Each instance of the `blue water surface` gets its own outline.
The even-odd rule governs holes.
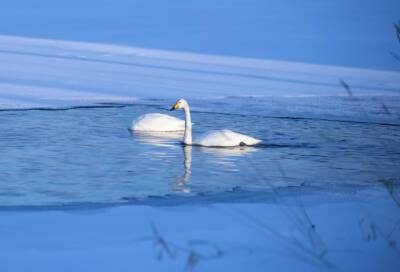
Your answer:
[[[145,113],[152,112],[167,112],[159,105],[117,105],[59,110],[0,111],[0,206],[65,205],[81,203],[123,203],[133,198],[171,195],[191,196],[203,193],[228,191],[237,188],[256,191],[295,186],[323,187],[332,184],[369,186],[383,181],[397,178],[399,174],[398,165],[400,158],[400,126],[381,123],[304,118],[264,116],[260,114],[247,114],[193,110],[194,135],[216,128],[226,128],[262,139],[264,144],[253,147],[224,148],[184,147],[181,143],[183,133],[140,134],[131,132],[129,128],[132,120]],[[183,112],[174,112],[173,115],[183,118]],[[211,105],[206,101],[199,101],[197,105],[206,105]]]

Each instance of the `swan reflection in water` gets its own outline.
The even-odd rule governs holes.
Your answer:
[[[257,148],[249,146],[227,147],[222,148],[218,147],[202,147],[194,145],[182,145],[183,161],[183,169],[182,173],[175,181],[172,186],[172,191],[186,193],[191,193],[191,189],[188,185],[190,181],[192,162],[192,154],[193,148],[206,154],[214,156],[213,162],[226,165],[231,164],[234,157],[239,157],[258,150]],[[179,131],[177,132],[132,132],[132,135],[142,143],[163,147],[172,147],[181,142],[183,133]]]
[[[172,147],[176,146],[177,142],[181,141],[183,135],[183,131],[165,132],[140,132],[131,130],[132,135],[136,138],[142,143],[162,147]],[[190,193],[191,191],[187,185],[189,182],[191,173],[192,151],[192,146],[185,145],[182,146],[183,156],[183,174],[178,177],[175,181],[172,186],[172,191],[177,192]]]
[[[214,147],[200,147],[200,150],[205,153],[213,155],[219,157],[239,157],[244,155],[248,153],[254,152],[258,150],[257,148],[249,146],[240,146],[236,147],[223,147],[225,148],[218,147],[212,148]]]
[[[258,149],[251,147],[246,147],[224,148],[210,148],[198,147],[189,145],[185,145],[182,147],[183,153],[183,174],[177,178],[173,187],[173,191],[178,192],[189,193],[192,191],[188,186],[190,179],[191,174],[192,158],[192,154],[193,148],[197,148],[194,150],[198,150],[211,155],[215,156],[214,162],[227,165],[230,158],[241,156],[248,153],[256,151]]]
[[[166,147],[175,145],[177,141],[181,140],[183,133],[182,131],[164,132],[150,132],[134,131],[130,130],[131,134],[136,138],[142,143],[159,146]]]
[[[192,146],[190,146],[186,145],[182,147],[183,151],[184,158],[183,165],[183,175],[182,175],[176,179],[175,183],[173,186],[172,190],[177,192],[190,193],[191,191],[189,187],[187,186],[190,180],[191,171],[192,157]]]

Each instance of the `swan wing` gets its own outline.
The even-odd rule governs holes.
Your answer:
[[[228,130],[214,130],[206,133],[197,138],[194,143],[197,145],[212,147],[230,147],[244,145],[253,145],[257,144],[261,142],[261,140],[242,134],[238,133]]]
[[[158,113],[150,113],[142,115],[133,121],[131,129],[135,131],[181,131],[185,129],[185,121],[172,116]]]

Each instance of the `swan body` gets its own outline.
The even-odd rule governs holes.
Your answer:
[[[148,113],[150,114],[145,114],[139,117],[133,121],[131,129],[134,131],[152,131],[156,132],[179,131],[183,131],[185,128],[185,121],[172,116],[158,113]]]
[[[242,146],[246,145],[248,146],[257,144],[261,143],[261,140],[245,135],[228,130],[214,130],[206,133],[202,135],[193,141],[192,140],[192,127],[190,111],[189,105],[186,100],[180,99],[172,106],[171,110],[183,109],[185,113],[185,119],[184,142],[185,145],[198,145],[206,147],[227,147]]]
[[[227,147],[248,145],[254,145],[260,143],[261,141],[255,138],[245,135],[231,131],[231,130],[224,129],[222,130],[215,130],[207,132],[196,138],[193,144],[208,147]]]

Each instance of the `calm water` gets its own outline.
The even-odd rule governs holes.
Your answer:
[[[315,119],[275,118],[259,115],[216,113],[194,111],[192,117],[194,124],[194,135],[214,128],[227,128],[260,138],[264,142],[261,146],[226,149],[216,148],[184,147],[180,144],[181,134],[148,135],[131,133],[128,129],[133,119],[146,112],[160,112],[160,107],[144,105],[131,105],[122,107],[73,109],[69,110],[0,111],[0,205],[14,206],[33,205],[53,205],[77,203],[107,203],[124,202],[126,198],[153,196],[162,196],[168,194],[192,195],[201,192],[216,192],[230,190],[236,187],[253,190],[292,186],[323,186],[328,184],[371,185],[386,179],[396,179],[399,175],[398,163],[400,159],[400,127],[371,123],[328,121]],[[182,118],[183,112],[171,113]]]

